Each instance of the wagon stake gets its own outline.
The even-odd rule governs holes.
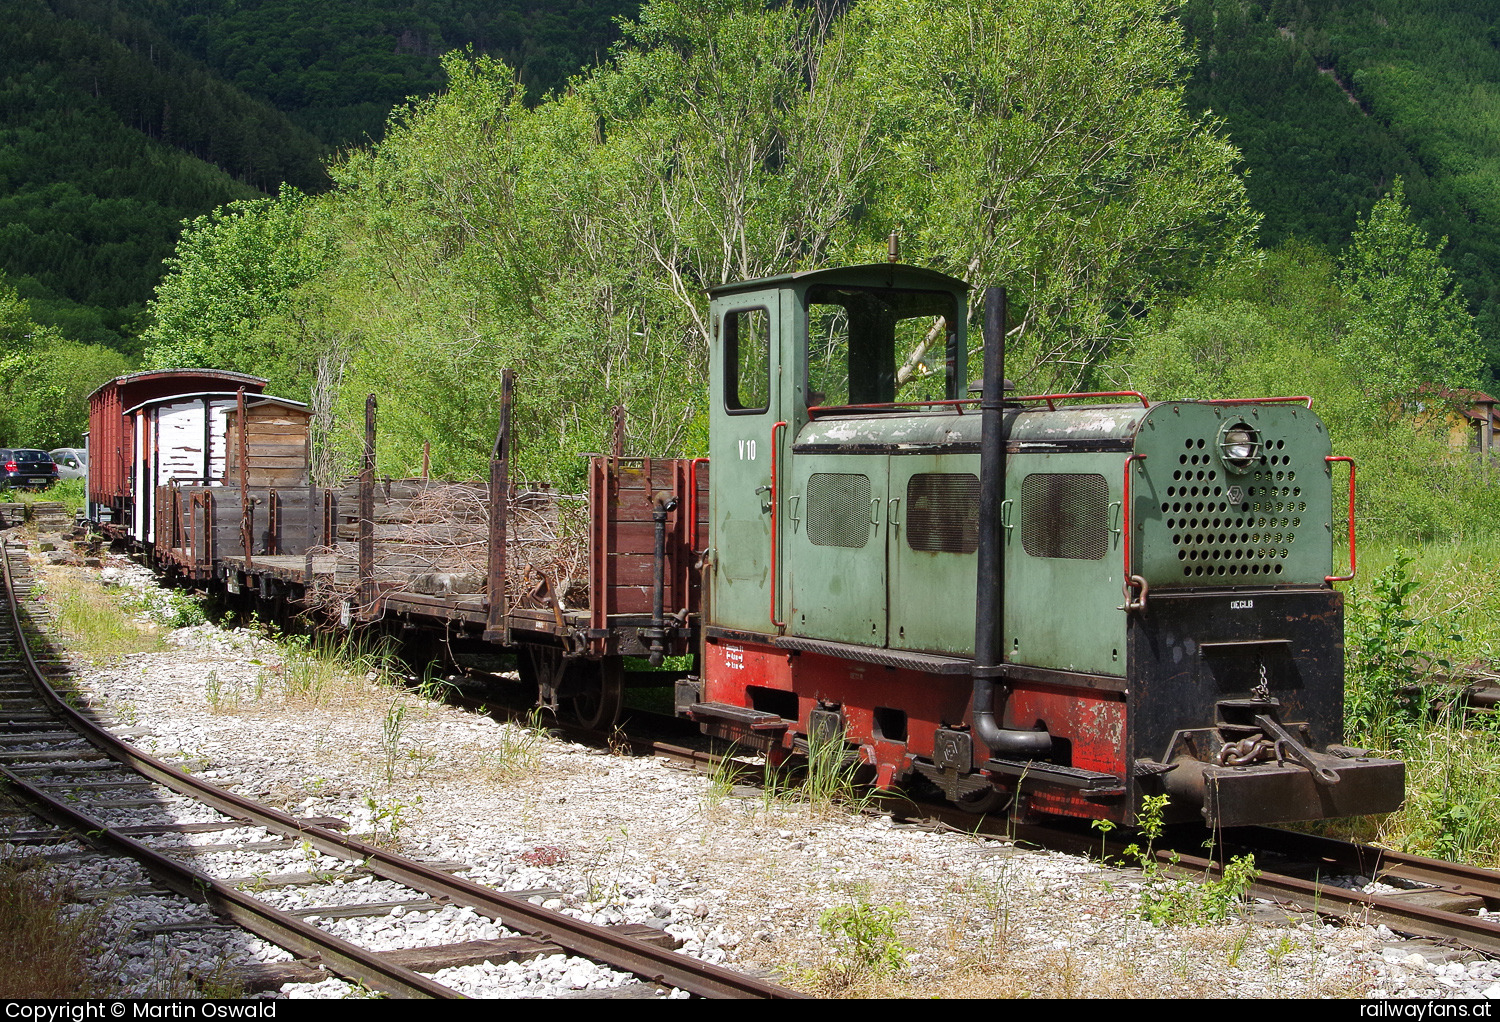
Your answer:
[[[652,617],[651,627],[640,631],[641,638],[646,641],[650,650],[648,660],[653,668],[659,667],[664,660],[665,640],[664,586],[665,566],[665,537],[667,517],[677,507],[678,497],[666,491],[659,491],[653,495],[654,551],[653,570]]]

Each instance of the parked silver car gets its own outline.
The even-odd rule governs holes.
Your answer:
[[[84,449],[68,448],[60,448],[49,452],[51,458],[58,468],[58,477],[62,480],[81,478],[87,477],[87,453]]]

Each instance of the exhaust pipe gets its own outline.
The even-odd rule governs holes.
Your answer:
[[[997,758],[1037,759],[1050,754],[1053,742],[1046,731],[1025,731],[1001,728],[997,721],[1003,702],[1004,657],[1002,627],[1004,608],[1004,541],[999,514],[1005,488],[1004,385],[1004,343],[1006,323],[1005,289],[993,286],[986,291],[983,336],[982,430],[976,600],[975,659],[973,670],[972,733]]]

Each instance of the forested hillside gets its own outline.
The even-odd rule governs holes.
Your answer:
[[[30,316],[72,338],[135,354],[147,302],[184,222],[233,201],[275,194],[284,183],[315,193],[331,184],[322,163],[337,147],[377,140],[393,106],[442,87],[440,56],[462,46],[509,59],[534,99],[565,84],[567,77],[605,54],[618,33],[612,18],[635,10],[635,3],[605,2],[534,5],[452,2],[328,4],[297,0],[0,0],[0,217],[0,276],[29,303]]]
[[[1388,473],[1364,510],[1384,528],[1434,534],[1483,519],[1478,493],[1434,436],[1409,425],[1392,455],[1387,402],[1429,403],[1432,392],[1495,383],[1500,160],[1495,18],[1473,0],[1408,10],[1391,0],[1301,4],[1278,0],[1094,0],[1067,6],[1044,0],[863,0],[768,6],[759,0],[657,0],[643,8],[612,51],[618,2],[523,8],[509,4],[320,5],[301,0],[0,0],[21,31],[4,36],[0,218],[14,359],[27,366],[82,338],[126,348],[142,329],[151,365],[208,364],[265,374],[283,394],[314,399],[336,454],[339,411],[382,393],[384,462],[401,472],[428,441],[442,471],[478,472],[492,434],[498,369],[522,372],[521,414],[535,434],[528,471],[566,475],[569,452],[600,445],[609,404],[631,406],[631,444],[645,453],[702,448],[703,288],[733,278],[879,257],[894,230],[908,260],[1012,289],[1014,368],[1027,386],[1140,386],[1162,396],[1304,391]],[[171,274],[144,315],[145,290],[167,254]],[[52,393],[79,386],[51,375]]]
[[[174,42],[245,94],[266,101],[329,144],[340,146],[380,138],[389,111],[409,97],[435,92],[442,84],[441,57],[449,51],[466,49],[503,60],[515,71],[531,102],[565,85],[570,76],[605,59],[619,35],[615,18],[635,15],[639,0],[552,0],[541,4],[507,0],[365,0],[350,4],[329,4],[321,0],[167,0],[150,6],[153,18]]]
[[[1251,203],[1263,216],[1262,243],[1273,246],[1295,236],[1338,252],[1346,246],[1356,223],[1400,176],[1415,219],[1434,239],[1448,238],[1443,262],[1455,271],[1484,338],[1490,386],[1500,375],[1500,9],[1490,0],[1446,0],[1442,3],[1408,3],[1397,0],[1187,0],[1178,13],[1199,60],[1187,94],[1190,106],[1225,117],[1227,134],[1242,151]]]

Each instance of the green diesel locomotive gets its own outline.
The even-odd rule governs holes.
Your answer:
[[[1150,402],[1136,394],[1015,396],[1004,384],[1002,293],[987,294],[983,379],[970,387],[966,330],[968,285],[942,273],[890,263],[794,274],[722,286],[711,291],[711,490],[700,676],[679,688],[679,708],[710,733],[760,749],[774,759],[805,751],[810,737],[847,742],[885,786],[925,779],[960,806],[1134,821],[1143,795],[1169,794],[1168,818],[1224,826],[1364,814],[1395,809],[1403,797],[1403,764],[1343,746],[1343,597],[1334,587],[1334,531],[1344,526],[1329,435],[1306,399]]]

